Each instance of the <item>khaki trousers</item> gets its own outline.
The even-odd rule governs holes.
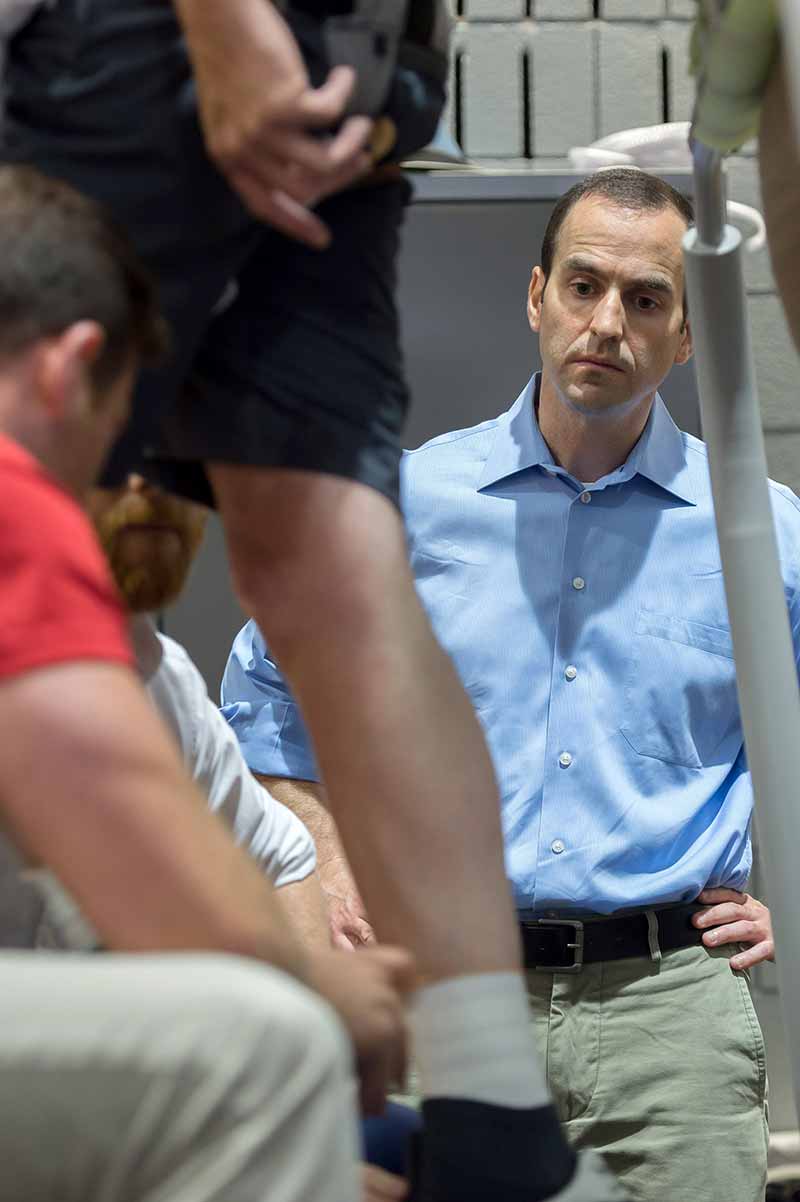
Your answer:
[[[696,947],[666,953],[659,959],[633,959],[586,966],[578,974],[527,973],[533,1029],[557,1109],[574,1146],[597,1148],[634,1202],[764,1202],[768,1142],[765,1050],[746,975],[730,971],[728,950]]]
[[[357,1137],[349,1044],[333,1012],[316,996],[283,973],[230,957],[206,955],[143,956],[19,952],[0,953],[0,1202],[359,1202]]]

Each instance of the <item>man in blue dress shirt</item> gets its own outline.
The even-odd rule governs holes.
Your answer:
[[[597,1147],[635,1200],[758,1202],[764,1197],[767,1142],[764,1046],[742,968],[771,953],[766,911],[741,892],[750,873],[752,791],[745,759],[727,611],[704,444],[676,428],[656,391],[672,366],[691,357],[691,333],[685,309],[681,240],[692,213],[685,199],[659,180],[625,168],[599,174],[570,190],[555,208],[529,291],[528,320],[539,337],[543,368],[501,417],[432,440],[403,459],[403,502],[417,587],[440,641],[450,653],[486,732],[500,786],[507,868],[520,914],[534,1027],[558,1109],[575,1145]],[[249,762],[314,829],[341,939],[369,939],[369,931],[321,802],[316,766],[297,707],[256,628],[249,623],[236,640],[224,681],[225,708]],[[800,631],[800,502],[786,487],[772,484],[772,499],[792,627]]]

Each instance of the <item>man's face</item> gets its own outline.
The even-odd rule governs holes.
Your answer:
[[[136,376],[136,367],[132,364],[118,375],[114,382],[98,391],[90,380],[88,371],[84,387],[90,399],[80,406],[79,413],[64,430],[64,449],[70,443],[70,459],[77,473],[76,483],[85,490],[97,479],[112,447],[124,428],[130,413],[130,403]]]
[[[538,266],[533,272],[528,307],[530,325],[539,335],[544,376],[565,403],[584,415],[622,413],[654,394],[674,363],[684,363],[691,355],[691,338],[683,313],[683,287],[682,238],[687,227],[675,209],[635,211],[617,206],[599,195],[580,199],[568,214],[558,235],[551,273],[547,281]]]
[[[175,600],[181,592],[205,529],[207,513],[204,508],[164,492],[136,475],[131,475],[124,486],[114,490],[93,488],[87,500],[87,507],[120,589],[132,612],[146,612],[160,609]]]

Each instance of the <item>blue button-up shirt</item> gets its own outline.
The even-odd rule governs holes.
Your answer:
[[[751,865],[750,827],[752,792],[744,756],[728,618],[704,444],[676,427],[658,398],[641,438],[621,468],[586,486],[555,464],[536,422],[534,377],[508,413],[478,426],[438,437],[402,459],[402,495],[418,592],[443,646],[451,655],[487,736],[500,788],[507,869],[520,909],[588,909],[599,912],[692,899],[706,886],[744,887]],[[316,768],[297,706],[254,625],[249,622],[234,642],[223,685],[224,708],[252,769],[269,774],[316,779]],[[800,647],[800,502],[788,488],[772,483],[771,494],[795,646]]]

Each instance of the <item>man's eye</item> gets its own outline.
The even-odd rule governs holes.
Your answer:
[[[636,299],[636,306],[642,311],[648,312],[657,308],[657,302],[651,297],[645,296],[641,296]]]
[[[577,281],[573,284],[573,288],[577,295],[582,297],[589,296],[592,291],[592,285],[586,281]]]

